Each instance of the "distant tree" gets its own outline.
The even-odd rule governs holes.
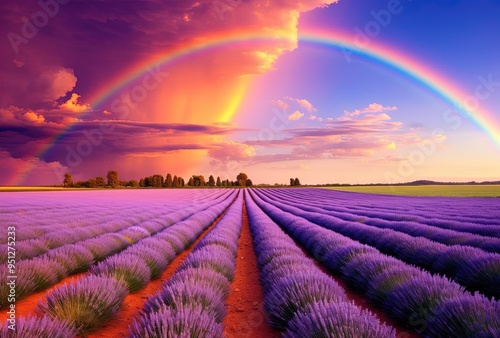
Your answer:
[[[129,181],[124,180],[120,180],[120,186],[126,187],[128,185]]]
[[[240,173],[236,178],[238,182],[238,185],[241,186],[245,186],[246,181],[248,178],[247,174],[244,173]]]
[[[149,178],[150,187],[151,186],[156,188],[160,188],[164,186],[164,178],[162,175],[156,174]]]
[[[171,188],[172,186],[173,181],[172,176],[169,172],[166,176],[165,182],[164,186],[167,188]]]
[[[215,180],[213,176],[214,175],[210,175],[209,177],[208,186],[212,186],[211,187],[215,186]]]
[[[301,184],[299,179],[297,178],[295,178],[294,182],[294,186],[300,186]]]
[[[222,185],[221,181],[219,176],[218,175],[216,182],[216,186],[221,187]]]
[[[88,182],[86,181],[78,181],[73,184],[73,187],[78,188],[86,188],[88,186]]]
[[[205,179],[203,175],[193,175],[192,179],[193,177],[194,186],[201,186],[201,187],[206,185]]]
[[[139,182],[136,180],[130,180],[127,185],[128,186],[135,188],[138,188],[139,186]]]
[[[91,188],[96,188],[97,186],[95,177],[90,179],[85,182],[86,187]]]
[[[180,186],[183,187],[185,186],[185,182],[183,178],[179,177]]]
[[[249,187],[253,186],[253,181],[252,183],[251,179],[247,179],[245,183],[246,186]]]
[[[143,179],[142,177],[139,181],[139,187],[145,187],[144,177]]]
[[[108,171],[107,178],[107,185],[111,187],[112,188],[118,188],[120,184],[120,182],[118,176],[118,172],[116,171]]]
[[[172,187],[174,188],[178,188],[180,186],[178,177],[175,174],[172,181]]]
[[[190,178],[187,185],[190,186],[194,186],[194,179],[195,178],[191,177]]]
[[[295,180],[292,178],[290,178],[290,186],[294,186],[295,184]]]
[[[72,187],[74,184],[72,176],[70,173],[66,172],[64,175],[63,186],[66,187]]]
[[[97,187],[105,187],[106,183],[105,179],[101,176],[97,176],[95,179],[96,188]]]

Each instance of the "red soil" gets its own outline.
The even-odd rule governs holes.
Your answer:
[[[89,338],[107,338],[128,337],[129,328],[142,309],[149,296],[154,295],[156,292],[161,290],[164,283],[171,278],[177,269],[184,261],[197,243],[218,223],[225,213],[225,211],[221,216],[208,227],[196,240],[193,244],[175,258],[162,273],[159,278],[153,280],[144,288],[135,293],[128,295],[125,299],[118,314],[102,328],[85,336]]]
[[[57,283],[50,287],[46,289],[30,295],[20,300],[15,303],[16,314],[16,318],[24,317],[30,314],[35,315],[34,311],[36,306],[38,302],[44,300],[47,295],[53,290],[65,284],[73,282],[87,274],[87,272],[82,272],[69,276]],[[7,307],[0,312],[0,323],[4,323],[8,316],[6,315]]]
[[[280,337],[280,331],[272,328],[266,323],[263,307],[263,292],[259,280],[259,272],[257,264],[256,256],[253,249],[253,241],[250,230],[246,208],[245,204],[243,207],[243,216],[242,231],[238,243],[235,280],[232,284],[232,289],[227,300],[227,305],[228,313],[224,322],[224,335],[229,338],[241,338],[252,337],[265,338]]]

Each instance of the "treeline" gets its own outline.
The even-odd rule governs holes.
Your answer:
[[[197,187],[249,187],[253,186],[252,180],[248,178],[248,174],[242,173],[238,174],[235,181],[227,179],[223,180],[219,177],[215,178],[211,174],[206,182],[204,175],[194,175],[190,177],[187,183],[182,177],[168,173],[165,177],[159,174],[154,175],[142,178],[138,181],[136,180],[124,181],[119,179],[117,171],[109,171],[106,178],[100,176],[84,181],[80,181],[74,182],[71,173],[64,174],[63,186],[69,188],[117,188],[121,187],[142,188],[170,188]]]

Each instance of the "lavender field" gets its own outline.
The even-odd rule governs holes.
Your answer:
[[[0,193],[0,280],[0,307],[3,313],[0,337],[278,337],[467,337],[500,337],[500,199],[390,196],[315,189],[195,189],[39,192]],[[246,268],[253,264],[257,275],[254,281]],[[251,305],[242,302],[245,297],[251,297]]]

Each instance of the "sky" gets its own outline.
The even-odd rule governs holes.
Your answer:
[[[300,1],[216,0],[141,0],[31,0],[21,1],[6,0],[0,6],[0,185],[61,185],[65,171],[71,173],[76,181],[106,175],[108,170],[117,170],[122,181],[168,172],[186,178],[194,174],[235,180],[238,173],[244,172],[256,183],[286,183],[297,176],[303,184],[340,183],[392,183],[418,180],[463,181],[500,180],[500,46],[498,42],[500,1],[496,0],[419,0],[304,0]]]

